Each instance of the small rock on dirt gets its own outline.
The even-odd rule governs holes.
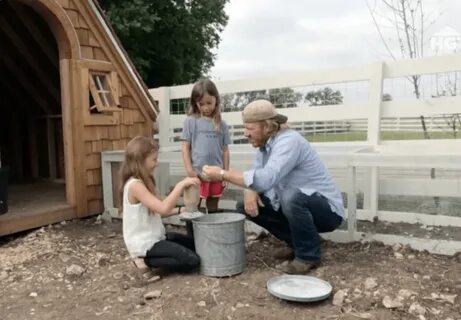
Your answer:
[[[396,299],[394,300],[388,296],[385,296],[382,301],[382,303],[385,308],[392,309],[399,308],[403,307],[403,303]]]
[[[2,271],[1,273],[0,271],[0,281],[3,280],[7,279],[8,277],[8,273],[6,271]]]
[[[378,285],[375,278],[372,278],[370,277],[366,279],[364,285],[365,289],[369,290],[374,288]]]
[[[403,254],[402,254],[398,252],[394,252],[394,254],[395,258],[400,260],[404,259],[404,258]]]
[[[152,291],[145,293],[143,297],[147,300],[159,298],[161,296],[162,292],[161,290],[155,290],[153,291]]]
[[[412,296],[416,296],[417,294],[417,293],[411,290],[405,289],[400,289],[398,293],[398,298],[401,299],[401,300],[410,298]]]
[[[85,269],[79,265],[73,264],[72,265],[66,268],[66,274],[71,275],[76,275],[78,276],[84,273]]]
[[[339,290],[334,294],[333,301],[333,305],[338,306],[342,306],[343,303],[346,295],[347,294],[347,290],[343,289],[340,290]]]
[[[417,302],[413,302],[410,306],[408,310],[409,313],[416,316],[423,315],[425,315],[426,311],[426,308],[422,306],[418,303]]]

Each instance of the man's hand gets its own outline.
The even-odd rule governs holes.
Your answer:
[[[221,181],[222,176],[221,178],[220,172],[222,169],[221,167],[217,166],[212,166],[204,165],[202,168],[202,174],[204,178],[209,180],[212,181]]]
[[[241,187],[246,188],[247,186],[244,180],[244,173],[239,171],[235,170],[224,169],[218,166],[213,166],[205,165],[202,167],[202,171],[200,175],[201,178],[207,181],[220,181],[233,184]]]
[[[248,215],[252,217],[256,217],[259,213],[258,209],[258,205],[262,207],[264,207],[264,205],[261,200],[257,192],[255,192],[251,190],[246,189],[244,192],[244,207],[245,211]]]

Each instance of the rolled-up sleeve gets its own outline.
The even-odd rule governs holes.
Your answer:
[[[250,169],[252,170],[244,171],[243,174],[243,178],[246,186],[249,188],[253,185],[255,169]]]
[[[300,155],[300,148],[297,146],[298,142],[293,140],[290,136],[285,137],[280,137],[274,144],[271,149],[267,162],[263,165],[262,158],[263,160],[262,154],[256,159],[259,160],[253,169],[244,172],[244,181],[247,186],[253,190],[259,192],[263,192],[273,188],[280,180],[292,171],[295,166]]]
[[[245,184],[249,189],[253,183],[254,175],[256,169],[259,169],[263,167],[263,160],[261,151],[257,151],[254,163],[253,164],[253,168],[249,170],[243,172],[243,177]]]

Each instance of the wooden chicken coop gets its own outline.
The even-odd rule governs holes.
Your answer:
[[[155,103],[120,43],[114,34],[96,0],[0,0],[0,143],[1,171],[8,174],[7,193],[8,212],[0,215],[0,236],[73,218],[88,216],[103,212],[101,168],[101,151],[122,150],[128,141],[136,135],[153,136],[157,112]]]

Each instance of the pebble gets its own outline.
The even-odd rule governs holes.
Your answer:
[[[123,273],[121,272],[116,272],[113,274],[113,278],[117,280],[119,280],[123,277]]]
[[[339,290],[334,294],[333,301],[333,305],[338,306],[342,306],[343,303],[346,295],[347,294],[347,290],[343,289],[340,290]]]
[[[374,288],[378,285],[375,278],[372,278],[370,277],[366,279],[364,285],[365,289],[369,290]]]
[[[418,303],[417,302],[413,302],[410,306],[408,310],[409,313],[416,316],[420,315],[424,315],[426,312],[426,308],[425,308]]]
[[[395,258],[400,260],[403,259],[404,259],[404,257],[401,253],[397,252],[394,252],[394,254]]]
[[[7,279],[8,277],[8,273],[6,271],[2,271],[1,273],[0,271],[0,281],[3,280]]]
[[[398,293],[399,298],[406,299],[411,298],[409,297],[413,296],[417,295],[417,293],[411,290],[405,289],[400,289]]]
[[[76,275],[78,276],[84,273],[85,269],[79,265],[73,264],[72,265],[66,268],[66,274],[71,275]]]
[[[396,299],[394,300],[389,297],[390,296],[385,296],[382,301],[382,303],[385,308],[392,309],[399,308],[403,307],[403,303]]]
[[[162,291],[160,290],[155,290],[153,291],[148,292],[142,297],[147,300],[151,299],[158,298],[161,296]]]

